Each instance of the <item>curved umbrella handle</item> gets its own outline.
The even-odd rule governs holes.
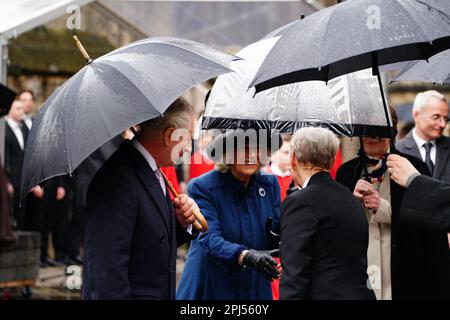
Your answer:
[[[206,232],[208,229],[208,224],[206,220],[202,214],[201,214],[200,210],[195,209],[191,212],[195,215],[196,221],[194,221],[193,226],[200,232]],[[174,196],[174,197],[178,198],[179,196],[178,192],[175,190],[172,184],[168,179],[162,170],[160,170],[160,172],[168,187]]]

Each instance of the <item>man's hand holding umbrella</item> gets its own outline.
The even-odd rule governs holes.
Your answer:
[[[198,206],[192,198],[189,198],[186,194],[182,194],[174,200],[174,204],[175,214],[178,221],[184,228],[187,228],[190,224],[194,224],[196,222],[196,218],[194,214],[193,215],[194,210],[199,210]]]

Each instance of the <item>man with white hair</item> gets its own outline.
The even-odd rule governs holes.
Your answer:
[[[329,172],[334,162],[339,146],[339,140],[332,132],[323,128],[302,128],[295,133],[291,141],[291,172],[295,183],[302,186],[301,190],[296,191],[286,197],[281,208],[281,234],[280,253],[283,270],[280,282],[280,298],[292,300],[303,299],[319,300],[338,299],[375,299],[374,293],[367,285],[368,276],[366,272],[367,267],[368,223],[361,205],[347,188],[333,180]]]
[[[450,138],[442,135],[448,121],[449,107],[448,102],[445,96],[435,90],[428,90],[417,95],[413,106],[413,116],[415,124],[415,128],[404,138],[397,142],[396,147],[399,151],[416,157],[422,160],[427,166],[432,177],[438,180],[446,182],[450,182]],[[448,234],[449,247],[450,245],[450,234]]]
[[[176,247],[191,238],[189,226],[195,221],[192,211],[198,208],[195,202],[185,194],[175,199],[172,205],[168,189],[159,168],[173,164],[185,151],[189,152],[196,121],[195,111],[191,105],[180,97],[166,111],[163,116],[141,123],[139,133],[132,141],[126,140],[98,171],[88,188],[84,257],[83,299],[156,299],[167,300],[175,298],[176,273]],[[185,135],[177,138],[177,129],[184,129]]]
[[[413,107],[413,116],[415,123],[415,127],[405,138],[398,141],[396,147],[399,151],[416,157],[422,160],[427,165],[432,177],[439,180],[450,182],[450,138],[443,136],[443,132],[446,126],[448,119],[449,108],[447,99],[441,94],[433,89],[428,91],[422,92],[417,95]]]

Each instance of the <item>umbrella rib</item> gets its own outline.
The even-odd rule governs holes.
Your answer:
[[[325,42],[327,38],[326,36],[327,36],[329,29],[328,27],[332,19],[331,18],[334,13],[335,13],[337,7],[338,9],[339,5],[336,5],[333,9],[328,16],[328,19],[325,26],[325,34],[322,38],[322,42],[321,47],[324,48],[325,48]],[[323,66],[322,57],[324,56],[320,55],[319,56],[320,61],[320,66],[317,68],[321,69]]]
[[[64,112],[65,127],[67,128],[68,126],[67,124],[69,120],[65,113],[68,111],[73,111],[77,106],[79,99],[79,95],[81,90],[77,90],[75,97],[75,102],[73,108],[63,108]],[[65,136],[66,142],[67,162],[68,160],[69,173],[73,173],[72,165],[71,156],[69,155],[70,151],[68,147],[69,143],[69,136],[67,132],[66,132]],[[80,70],[80,76],[79,76],[81,79],[85,76],[88,66],[87,66]],[[65,98],[68,93],[70,89],[70,86],[67,86],[67,90],[64,93],[64,98]],[[63,106],[67,100],[63,98]],[[79,80],[79,84],[81,85],[81,80]],[[68,84],[70,83],[69,81]]]

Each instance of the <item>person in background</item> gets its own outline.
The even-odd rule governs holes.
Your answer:
[[[202,132],[200,138],[197,142],[197,147],[195,152],[191,155],[189,173],[189,180],[193,179],[197,177],[214,169],[214,161],[208,158],[206,154],[206,150],[207,146],[212,142],[213,136],[207,132]]]
[[[13,193],[13,188],[9,181],[6,173],[2,166],[0,160],[0,248],[4,246],[8,245],[12,243],[17,239],[17,235],[15,233],[12,228],[11,217],[11,200]]]
[[[283,270],[280,282],[280,299],[296,300],[307,299],[315,300],[342,299],[375,299],[374,293],[367,285],[367,263],[368,225],[362,207],[347,188],[334,181],[329,172],[335,159],[339,146],[339,139],[327,129],[310,127],[297,130],[291,141],[291,170],[292,176],[297,185],[301,185],[302,189],[295,191],[286,198],[281,207],[281,235],[280,256]]]
[[[42,198],[35,197],[35,193],[31,192],[26,196],[26,230],[40,233],[41,237],[40,266],[43,268],[51,266],[62,266],[65,261],[61,255],[60,242],[58,236],[62,234],[65,238],[68,234],[69,230],[65,228],[58,230],[54,229],[55,219],[68,219],[68,213],[61,212],[61,217],[57,217],[54,206],[65,198],[65,189],[61,182],[63,178],[58,176],[50,179],[46,181],[39,187],[42,191]],[[50,258],[48,250],[49,246],[50,232],[52,235],[53,248],[55,249],[55,259]]]
[[[23,122],[24,110],[23,103],[16,98],[12,104],[7,117],[6,116],[5,135],[5,169],[9,179],[13,188],[13,193],[12,208],[14,220],[14,225],[17,230],[25,230],[25,209],[19,206],[20,200],[20,187],[24,154],[24,149],[28,134],[28,130]],[[40,190],[40,186],[32,190]]]
[[[368,272],[371,285],[379,300],[391,300],[439,298],[446,295],[446,289],[442,282],[447,277],[447,273],[444,269],[447,264],[446,259],[446,242],[445,235],[436,233],[429,229],[403,223],[400,218],[400,207],[403,200],[405,189],[401,187],[391,180],[387,171],[386,158],[390,153],[399,153],[391,147],[391,139],[385,138],[362,137],[362,147],[359,152],[360,156],[347,162],[340,167],[337,174],[337,181],[347,187],[362,204],[369,224]],[[405,155],[422,172],[426,173],[427,169],[419,159]],[[396,135],[397,117],[394,109],[390,108],[392,122]]]
[[[427,166],[432,177],[445,182],[450,182],[450,138],[443,135],[445,129],[448,121],[449,107],[448,102],[444,95],[434,90],[428,90],[417,95],[413,105],[412,111],[415,124],[415,128],[403,139],[399,140],[396,146],[398,150],[406,154],[414,156],[422,160]],[[448,240],[450,243],[450,234],[448,234]],[[450,258],[450,250],[449,252],[449,260]]]
[[[35,96],[32,90],[22,90],[18,95],[19,100],[22,101],[24,108],[24,116],[23,120],[29,130],[31,130],[33,118],[32,114],[33,114],[35,106]]]
[[[261,140],[257,141],[247,141],[242,129],[217,136],[209,147],[216,164],[216,169],[194,179],[188,185],[189,195],[197,202],[209,225],[208,231],[200,234],[191,244],[186,263],[177,290],[177,299],[186,300],[272,300],[270,280],[278,278],[277,262],[271,257],[269,250],[277,248],[278,244],[273,245],[265,229],[266,222],[271,219],[274,229],[278,230],[280,197],[278,183],[275,176],[260,173],[261,161],[258,151],[269,148],[270,142]],[[238,148],[238,140],[245,142]]]
[[[273,154],[271,158],[271,162],[270,166],[263,168],[264,172],[275,175],[279,181],[281,201],[283,201],[286,196],[286,193],[292,181],[290,170],[291,170],[290,163],[290,143],[291,135],[282,135],[282,140],[283,142],[279,150]]]
[[[341,148],[339,148],[337,153],[336,156],[335,160],[332,167],[330,171],[330,175],[331,175],[333,179],[335,179],[337,174],[338,169],[342,164],[342,155]]]

